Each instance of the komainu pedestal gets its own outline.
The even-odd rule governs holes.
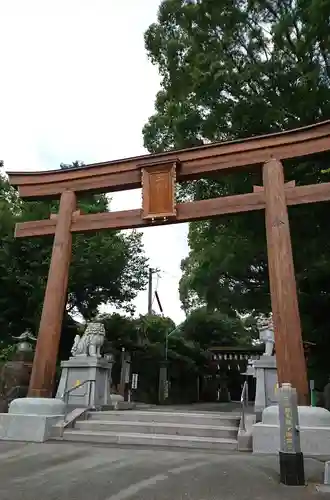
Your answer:
[[[255,412],[258,420],[260,419],[262,412],[266,407],[276,404],[277,402],[276,390],[278,385],[277,369],[275,356],[268,356],[264,355],[260,357],[260,359],[255,361],[254,365],[256,380]]]
[[[57,392],[56,397],[64,400],[70,409],[87,407],[96,408],[104,408],[111,404],[110,392],[111,380],[111,370],[112,366],[106,359],[93,356],[80,356],[78,357],[72,357],[67,361],[62,361],[61,366],[62,370],[61,377]]]
[[[103,324],[98,322],[91,322],[87,324],[84,334],[80,337],[78,334],[75,339],[72,351],[73,356],[67,361],[63,361],[61,364],[62,371],[56,397],[63,399],[70,409],[77,408],[105,408],[111,404],[110,392],[111,380],[111,372],[112,364],[101,356],[101,348],[103,344],[105,336],[105,330]]]

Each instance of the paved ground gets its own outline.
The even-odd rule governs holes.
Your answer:
[[[313,460],[306,460],[306,474],[310,483],[305,488],[286,487],[278,483],[278,468],[276,458],[268,457],[257,458],[247,454],[224,454],[189,451],[122,448],[116,448],[63,443],[25,444],[0,442],[0,500],[7,500],[252,500],[309,500],[316,497],[330,498],[330,495],[318,495],[315,490],[315,483],[322,481],[323,465]]]

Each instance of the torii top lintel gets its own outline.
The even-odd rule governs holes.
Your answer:
[[[83,167],[64,170],[59,170],[32,172],[8,172],[10,184],[18,188],[19,195],[23,198],[38,199],[48,197],[59,197],[63,191],[70,189],[76,192],[110,192],[137,188],[141,187],[141,168],[177,163],[177,169],[176,176],[178,181],[193,179],[215,172],[243,166],[261,164],[273,158],[280,160],[308,155],[324,151],[330,150],[330,119],[319,123],[287,131],[235,141],[210,144],[183,150],[141,156],[114,161],[87,165]]]

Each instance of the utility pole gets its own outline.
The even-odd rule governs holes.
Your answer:
[[[149,268],[149,272],[148,289],[148,314],[151,315],[152,313],[152,300],[153,296],[152,289],[152,284],[153,270],[150,266]]]

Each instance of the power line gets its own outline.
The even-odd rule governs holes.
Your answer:
[[[163,317],[164,315],[163,310],[160,300],[157,290],[155,292],[155,297],[157,301],[158,305],[159,308],[162,315]]]
[[[153,297],[152,304],[153,306],[155,299],[155,295],[158,290],[159,281],[160,277],[160,275],[158,272],[156,276],[157,278],[157,279],[155,287],[155,292]]]
[[[153,274],[157,274],[156,290],[158,289],[159,273],[159,269],[156,269],[149,267],[148,287],[148,314],[152,314],[152,308],[154,300],[153,293]]]

